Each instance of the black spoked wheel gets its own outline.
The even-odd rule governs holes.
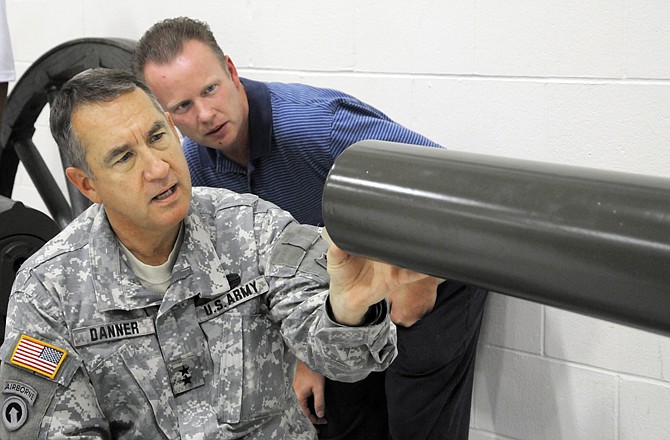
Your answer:
[[[74,186],[67,182],[70,205],[62,193],[32,138],[35,131],[35,123],[46,104],[51,102],[56,93],[64,83],[78,73],[93,67],[119,68],[130,70],[132,57],[136,44],[134,40],[122,39],[84,38],[70,41],[56,47],[39,58],[25,73],[13,89],[7,101],[4,120],[0,130],[0,195],[11,199],[15,178],[19,161],[22,163],[55,222],[62,229],[77,215],[83,211],[90,203]]]

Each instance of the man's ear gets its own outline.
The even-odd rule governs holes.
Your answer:
[[[66,167],[65,173],[68,179],[74,186],[78,188],[81,193],[94,203],[100,203],[100,198],[95,187],[93,179],[85,172],[79,168],[75,167]]]
[[[169,112],[164,112],[164,114],[169,123],[170,127],[171,127],[174,134],[177,139],[180,139],[180,136],[178,130],[175,125],[173,121]]]
[[[234,64],[232,60],[229,56],[225,55],[226,63],[226,68],[232,80],[236,87],[239,87],[241,84],[238,73]]]

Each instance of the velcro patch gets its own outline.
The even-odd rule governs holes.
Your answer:
[[[67,350],[58,347],[23,334],[22,334],[14,348],[10,361],[11,364],[24,368],[49,378],[54,379],[68,354]]]
[[[328,276],[325,269],[325,255],[329,247],[325,240],[320,240],[320,229],[306,225],[292,223],[287,226],[277,241],[272,251],[268,273],[270,276],[293,277],[298,270],[319,276],[323,278]]]

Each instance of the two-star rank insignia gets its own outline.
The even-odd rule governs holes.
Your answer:
[[[204,385],[204,380],[202,368],[199,360],[197,356],[190,356],[168,363],[168,370],[173,393],[176,395],[186,392],[194,388]]]

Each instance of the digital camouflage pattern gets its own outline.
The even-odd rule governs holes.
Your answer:
[[[165,296],[144,288],[130,269],[100,205],[91,207],[23,265],[16,278],[9,306],[5,341],[0,350],[0,386],[13,389],[0,395],[4,405],[0,427],[0,438],[144,439],[315,439],[315,429],[300,409],[291,385],[296,356],[314,369],[341,381],[358,381],[371,371],[385,369],[395,357],[395,329],[387,315],[385,304],[378,306],[381,319],[362,327],[344,327],[330,320],[326,307],[328,277],[325,268],[326,245],[316,228],[297,225],[288,213],[255,197],[218,189],[194,188],[190,211],[184,222],[184,238]],[[8,362],[22,333],[68,352],[53,380]],[[32,404],[15,390],[33,390],[38,396]]]

